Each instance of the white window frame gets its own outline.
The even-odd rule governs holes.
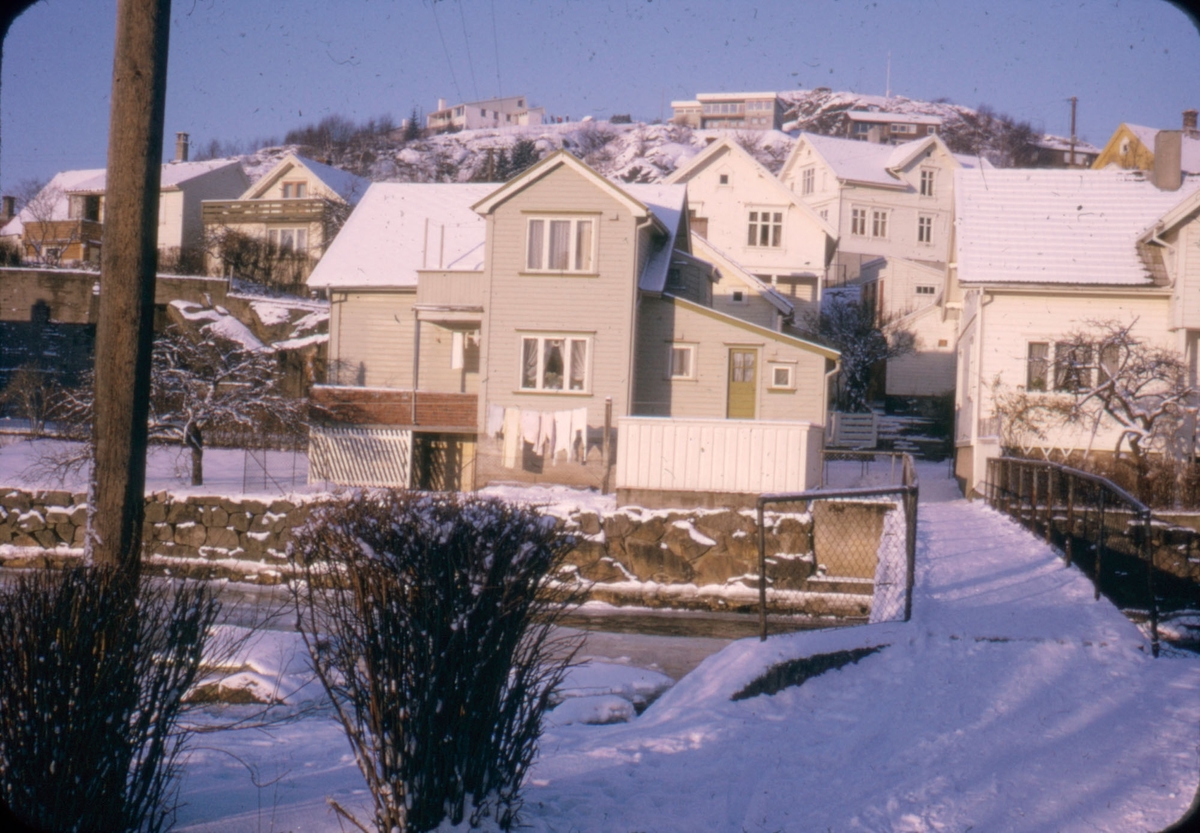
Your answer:
[[[576,395],[586,395],[591,393],[591,360],[593,339],[592,334],[560,332],[520,332],[517,345],[518,361],[517,390],[524,392]],[[547,342],[563,340],[562,352],[563,364],[562,383],[561,387],[548,387],[545,375]],[[577,342],[585,344],[582,373],[582,387],[572,388],[571,383],[576,374],[572,364],[574,353],[572,345]],[[528,342],[536,342],[536,375],[532,385],[526,385],[526,346]]]
[[[748,297],[745,290],[737,289],[739,290],[731,290],[729,297],[731,303],[736,304],[744,304],[748,303]]]
[[[811,195],[815,189],[815,175],[816,173],[815,166],[810,166],[803,169],[802,174],[802,195]]]
[[[542,274],[597,274],[599,215],[546,215],[528,215],[527,220],[524,272]],[[550,268],[552,224],[568,222],[566,268]],[[537,265],[533,263],[534,228],[540,228],[540,238]],[[590,228],[590,241],[580,245],[580,227],[586,223]]]
[[[919,192],[921,197],[934,197],[936,194],[936,169],[924,168],[920,170],[920,179]]]
[[[936,294],[936,285],[916,285],[914,289],[914,294],[932,296]]]
[[[281,190],[284,199],[301,199],[306,198],[307,194],[306,181],[286,181],[282,183]]]
[[[783,248],[783,219],[785,212],[783,208],[771,207],[758,207],[748,210],[747,241],[747,247],[754,248],[768,248],[779,249]],[[765,231],[766,241],[762,241]]]
[[[933,241],[933,217],[930,215],[918,215],[917,239],[918,243],[925,245],[932,245]]]
[[[871,211],[870,237],[877,239],[889,239],[888,230],[890,210],[876,208]]]
[[[308,252],[308,227],[275,227],[267,229],[267,236],[268,244],[278,253],[290,253],[295,254]],[[290,236],[290,242],[285,242],[285,238]]]
[[[693,380],[697,379],[696,366],[697,344],[674,342],[668,345],[666,376],[668,380]],[[675,366],[675,357],[677,352],[687,356],[686,363],[687,363],[686,372],[677,374]]]
[[[852,207],[851,214],[851,234],[855,236],[867,236],[868,210],[864,207]]]
[[[795,390],[795,365],[790,363],[768,362],[768,389],[773,390]],[[786,378],[783,383],[779,383],[777,374],[783,370],[786,374]]]

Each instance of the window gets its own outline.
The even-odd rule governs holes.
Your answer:
[[[307,248],[307,228],[299,228],[295,229],[268,229],[268,243],[271,248],[281,253],[304,252]]]
[[[734,290],[731,295],[731,298],[734,303],[745,303],[745,293],[740,290]]]
[[[306,197],[306,182],[284,182],[282,185],[282,195],[284,199],[298,198],[302,198]]]
[[[887,238],[888,234],[888,212],[881,210],[874,210],[872,213],[872,232],[871,236],[877,238]]]
[[[920,196],[931,197],[935,195],[935,170],[923,169],[920,173]]]
[[[916,125],[908,124],[891,124],[890,127],[891,132],[897,134],[914,134],[917,132]]]
[[[936,294],[936,287],[932,285],[917,285],[914,292],[918,295],[922,295],[931,296]]]
[[[1054,366],[1055,374],[1055,391],[1075,392],[1090,387],[1092,382],[1092,370],[1093,352],[1090,345],[1073,345],[1068,342],[1058,342],[1055,346]]]
[[[1116,344],[1109,344],[1100,347],[1099,361],[1097,369],[1097,384],[1103,384],[1118,376],[1121,363],[1121,347]]]
[[[749,217],[747,245],[757,247],[780,247],[782,240],[782,212],[762,211],[750,211]]]
[[[932,230],[933,218],[930,216],[919,216],[918,221],[917,238],[919,243],[928,244],[932,244]]]
[[[815,188],[815,168],[809,167],[803,170],[802,175],[802,195],[812,194]]]
[[[595,220],[591,218],[554,219],[549,218],[530,218],[528,227],[527,270],[532,271],[588,273],[594,271],[595,251]]]
[[[583,336],[545,335],[545,336],[522,336],[522,359],[520,387],[524,390],[585,392],[588,385],[588,363],[589,339]]]
[[[851,215],[851,232],[853,235],[866,236],[867,217],[867,213],[865,208],[853,208]]]
[[[770,387],[774,389],[794,389],[794,366],[785,364],[772,364],[770,367]]]
[[[719,185],[729,185],[729,175],[724,173],[719,175]]]
[[[695,378],[695,345],[672,344],[670,348],[669,379],[690,379]]]
[[[1026,390],[1031,391],[1045,391],[1047,388],[1049,360],[1049,342],[1030,342],[1027,347],[1027,367]]]

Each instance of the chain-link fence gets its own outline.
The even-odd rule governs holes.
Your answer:
[[[1102,593],[1134,620],[1147,624],[1155,657],[1160,651],[1160,635],[1181,647],[1200,647],[1196,638],[1200,606],[1200,531],[1182,524],[1196,517],[1156,512],[1106,478],[1055,463],[1014,458],[989,459],[985,497],[992,507],[1009,515],[1062,551],[1065,563],[1078,565],[1093,581],[1096,598]],[[1165,616],[1172,624],[1165,634],[1160,634],[1160,620]]]
[[[911,614],[919,483],[911,455],[882,452],[832,452],[825,455],[825,483],[851,481],[870,484],[853,488],[821,489],[795,493],[764,494],[757,499],[760,627],[762,640],[768,634],[768,612],[802,610],[808,615],[863,622],[907,620]],[[790,520],[796,530],[782,528]],[[768,507],[774,521],[767,519]]]

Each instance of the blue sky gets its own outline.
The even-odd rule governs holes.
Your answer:
[[[190,132],[194,142],[281,137],[288,129],[337,112],[358,120],[389,113],[398,123],[416,105],[430,111],[440,96],[452,101],[520,92],[552,114],[580,117],[631,113],[636,120],[670,116],[670,101],[712,91],[808,89],[819,86],[876,94],[885,92],[891,52],[891,90],[907,97],[991,106],[1051,133],[1069,132],[1069,96],[1079,96],[1078,134],[1100,146],[1122,120],[1157,127],[1179,127],[1181,110],[1200,107],[1200,34],[1185,13],[1162,0],[1044,0],[714,1],[704,0],[182,0],[173,0],[166,120],[168,158],[176,130]],[[5,45],[0,103],[0,191],[26,178],[47,178],[58,170],[104,166],[116,0],[44,0],[15,21]]]

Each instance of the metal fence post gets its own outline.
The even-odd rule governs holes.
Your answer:
[[[767,605],[766,582],[765,534],[764,515],[764,500],[760,497],[757,502],[758,542],[759,586],[760,632],[760,641],[765,641],[767,637]]]
[[[1053,528],[1053,508],[1055,489],[1055,469],[1051,468],[1047,470],[1047,483],[1046,504],[1045,525],[1046,523],[1045,538],[1046,543],[1051,544]]]
[[[1064,545],[1065,564],[1069,567],[1072,562],[1072,555],[1074,532],[1074,509],[1075,477],[1068,477],[1068,484],[1066,522],[1066,535]]]
[[[1159,613],[1155,586],[1154,563],[1155,548],[1151,538],[1152,528],[1152,513],[1147,509],[1142,519],[1144,558],[1146,565],[1151,637],[1151,647],[1153,656],[1158,658],[1160,650],[1158,627]]]
[[[1099,528],[1098,532],[1093,573],[1094,589],[1094,600],[1098,600],[1101,592],[1100,587],[1102,558],[1105,536],[1105,493],[1100,491],[1099,500]]]

